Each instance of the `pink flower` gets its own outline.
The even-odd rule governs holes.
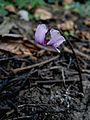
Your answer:
[[[48,42],[45,37],[45,36],[48,31],[48,29],[46,25],[44,24],[39,24],[37,27],[35,34],[35,39],[36,43],[40,44],[44,46],[50,46],[59,52],[61,51],[58,49],[59,45],[61,45],[65,40],[65,39],[60,33],[58,30],[52,29],[50,31],[51,38]]]

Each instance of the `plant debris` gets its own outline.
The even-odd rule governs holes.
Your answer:
[[[89,120],[90,116],[90,37],[89,18],[83,17],[68,10],[62,9],[57,3],[54,5],[48,4],[49,8],[44,7],[42,8],[30,9],[35,13],[39,9],[41,13],[40,14],[44,11],[45,15],[35,20],[26,21],[19,18],[17,14],[12,14],[6,17],[1,17],[0,28],[0,120],[25,120],[23,119],[30,120],[71,120]],[[36,28],[39,24],[46,24],[49,29],[58,27],[61,35],[65,36],[66,42],[61,45],[58,49],[60,49],[60,53],[58,53],[54,50],[48,47],[40,45],[35,43],[35,34]],[[75,1],[69,0],[70,4]],[[50,14],[45,12],[49,10]],[[49,40],[49,36],[47,32],[47,37]],[[67,0],[63,1],[67,3]]]

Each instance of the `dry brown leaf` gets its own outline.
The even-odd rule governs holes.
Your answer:
[[[30,56],[35,60],[36,60],[36,56],[35,58],[31,52],[30,48],[29,48],[25,46],[24,45],[22,41],[17,41],[19,42],[0,42],[0,49],[7,51],[8,51],[17,55],[21,55]]]
[[[90,49],[85,47],[83,47],[81,48],[82,52],[86,53],[90,53]]]
[[[80,38],[86,40],[84,39],[90,40],[90,32],[88,31],[78,31],[76,32],[77,34]]]
[[[8,5],[4,8],[10,12],[16,13],[16,9],[15,6],[12,5]]]
[[[90,26],[90,18],[89,18],[84,21],[85,25]]]
[[[58,29],[60,29],[64,31],[67,30],[73,30],[74,28],[74,22],[70,20],[63,23],[59,24],[57,24]]]
[[[64,0],[64,4],[71,4],[73,1],[74,0]]]
[[[48,11],[42,8],[37,8],[35,11],[34,16],[38,19],[44,20],[51,19],[52,18],[52,14]]]

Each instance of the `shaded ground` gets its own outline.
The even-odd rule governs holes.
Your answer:
[[[53,6],[48,8],[54,17],[48,20],[40,20],[27,22],[19,19],[14,14],[9,17],[5,17],[1,22],[0,29],[0,35],[1,33],[0,40],[0,119],[3,120],[12,120],[10,119],[17,120],[27,119],[38,120],[67,120],[65,119],[72,120],[90,120],[90,54],[90,31],[89,33],[90,27],[90,19],[85,17],[85,18],[78,15],[69,11],[63,11],[60,7]],[[47,24],[50,28],[54,27],[62,30],[67,39],[72,43],[73,49],[76,53],[75,56],[68,42],[67,41],[60,47],[61,51],[60,55],[51,49],[43,47],[34,43],[34,33],[36,27],[39,23],[43,23]],[[82,75],[83,94],[81,90],[81,85],[80,78]],[[80,70],[77,63],[76,58],[78,58],[78,62],[80,67]],[[80,73],[81,70],[81,75]]]

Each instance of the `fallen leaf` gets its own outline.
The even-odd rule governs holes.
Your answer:
[[[90,18],[89,18],[84,21],[85,25],[89,26],[90,28]]]
[[[15,6],[12,5],[8,5],[4,8],[10,12],[16,13],[16,9]]]
[[[0,35],[2,36],[6,36],[12,33],[13,30],[13,35],[11,35],[9,36],[14,36],[14,35],[17,36],[14,34],[19,34],[20,35],[24,38],[27,39],[28,35],[28,33],[31,37],[33,33],[32,28],[33,28],[31,22],[23,21],[25,20],[18,19],[14,16],[15,17],[11,16],[13,17],[5,17],[4,21],[0,24]]]
[[[77,31],[76,33],[81,39],[86,40],[84,39],[89,40],[90,40],[90,32],[88,31]]]
[[[64,4],[70,4],[74,1],[72,0],[64,0],[64,2],[63,0]]]
[[[0,26],[0,35],[4,36],[2,35],[6,34],[10,33],[9,32],[12,28],[13,27],[17,26],[12,22],[11,22],[10,18],[6,18],[2,24]]]
[[[58,29],[60,29],[64,31],[67,30],[73,30],[74,28],[74,22],[70,20],[66,21],[64,23],[58,24],[57,25]]]
[[[52,14],[48,11],[42,8],[37,8],[35,11],[34,16],[38,19],[44,20],[51,19],[52,18]]]
[[[0,41],[0,49],[7,51],[8,51],[17,55],[20,55],[31,56],[32,59],[36,60],[36,57],[33,56],[32,51],[31,53],[32,48],[30,49],[29,47],[25,46],[23,42],[25,41],[19,40],[18,41],[14,42],[16,41],[12,42],[14,41],[4,42]],[[34,51],[34,50],[33,49],[33,51]]]

